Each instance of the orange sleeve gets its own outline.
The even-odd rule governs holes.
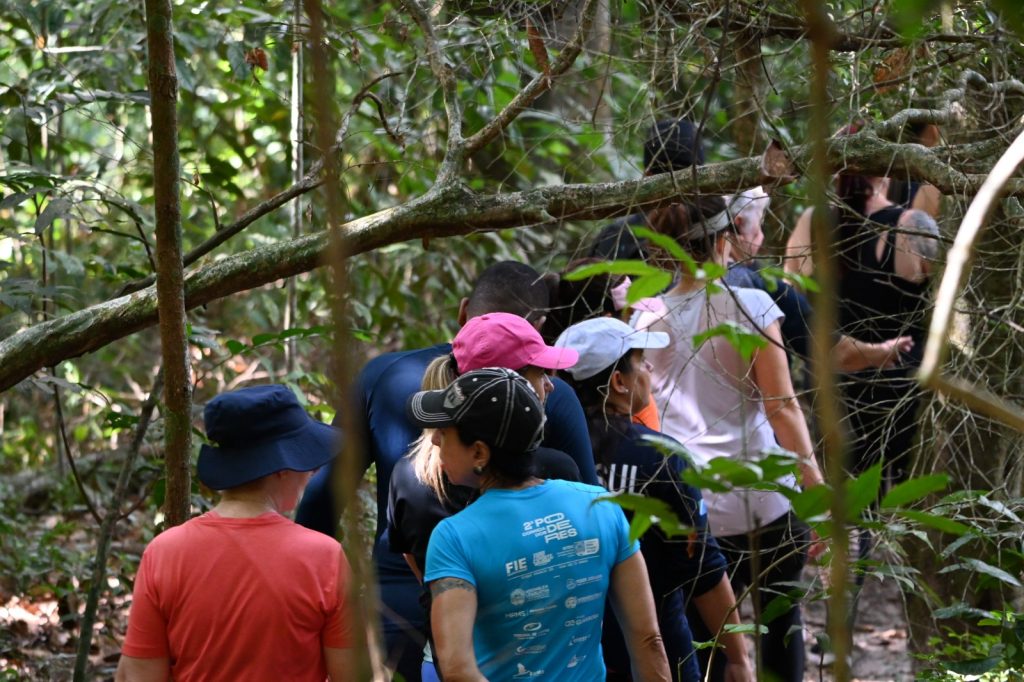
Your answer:
[[[156,563],[148,549],[141,560],[134,587],[127,632],[122,650],[123,655],[139,658],[170,658],[170,653],[166,629],[167,623],[159,607],[152,565]]]
[[[634,423],[637,423],[659,432],[661,431],[660,424],[660,418],[657,407],[652,395],[645,407],[633,415],[632,419]]]
[[[343,549],[339,549],[339,562],[336,589],[336,602],[333,609],[328,612],[322,637],[324,647],[331,648],[350,648],[354,647],[353,625],[354,615],[350,606],[351,570]]]

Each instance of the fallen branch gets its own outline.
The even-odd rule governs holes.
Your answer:
[[[482,196],[457,183],[436,188],[421,198],[352,221],[339,228],[338,239],[346,254],[359,254],[401,241],[458,236],[477,232],[528,226],[560,220],[596,220],[622,215],[668,203],[686,195],[723,194],[772,181],[761,170],[762,158],[757,156],[629,181],[544,187],[515,193]],[[0,341],[0,391],[6,390],[42,368],[88,353],[156,323],[155,292],[151,287],[25,329]],[[309,271],[323,264],[329,236],[327,231],[256,248],[189,271],[185,280],[186,308],[191,309],[217,299]],[[869,175],[885,175],[897,170],[929,182],[946,195],[968,196],[979,190],[987,176],[960,173],[922,145],[888,143],[868,131],[827,141],[831,166]],[[809,167],[810,147],[798,146],[786,150],[798,170]],[[1014,179],[1005,184],[1000,193],[1024,197],[1024,180]]]

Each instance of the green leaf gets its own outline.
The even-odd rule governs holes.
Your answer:
[[[908,480],[893,487],[884,497],[881,504],[882,508],[890,508],[903,506],[915,502],[932,493],[945,489],[950,481],[947,474],[935,474]]]
[[[741,624],[725,623],[722,628],[724,632],[728,633],[751,634],[764,634],[768,632],[768,628],[764,624],[744,623]]]
[[[646,239],[653,244],[663,249],[674,258],[684,264],[687,268],[689,272],[693,273],[697,271],[697,265],[694,259],[690,255],[677,241],[666,235],[661,234],[645,227],[633,227],[633,233],[639,238]]]
[[[949,518],[925,512],[914,510],[904,510],[895,510],[895,514],[929,527],[951,534],[959,536],[971,532],[971,528],[964,524]]]
[[[638,513],[634,513],[633,517],[630,523],[629,532],[629,542],[631,543],[640,539],[647,531],[651,526],[653,522],[653,518],[648,514]]]
[[[715,337],[724,337],[729,344],[738,352],[745,361],[749,362],[754,352],[768,344],[765,338],[759,334],[747,331],[745,327],[731,320],[728,320],[693,337],[693,346],[696,350],[706,341]]]
[[[1021,582],[1015,577],[999,567],[993,566],[976,558],[967,558],[960,563],[945,567],[938,572],[941,573],[947,573],[956,570],[972,570],[984,574],[1011,585],[1015,587],[1021,587]]]
[[[672,275],[664,270],[659,272],[642,276],[632,282],[627,293],[627,304],[631,305],[643,299],[655,296],[661,293],[672,284]]]
[[[109,411],[104,414],[103,427],[113,430],[118,430],[132,428],[139,422],[138,416]]]
[[[229,351],[233,354],[238,354],[242,352],[248,347],[243,343],[234,339],[229,339],[225,341],[225,345]]]
[[[670,537],[686,535],[694,530],[689,526],[682,524],[675,513],[668,504],[660,499],[633,494],[622,493],[599,497],[595,502],[608,501],[634,513],[634,517],[643,515],[648,517],[650,521],[647,525],[647,528],[654,522]],[[643,523],[637,523],[635,527],[640,527]],[[633,527],[631,524],[631,540],[632,536]]]
[[[831,504],[831,490],[826,483],[802,491],[791,498],[791,503],[795,514],[805,522],[809,522],[822,517],[828,510]]]
[[[855,479],[846,482],[846,518],[850,521],[856,521],[859,517],[861,512],[871,504],[877,497],[881,483],[882,465],[878,463],[867,470]]]
[[[976,659],[965,661],[945,663],[946,670],[962,675],[981,675],[994,669],[1001,661],[1001,656],[991,656],[983,659]]]
[[[562,276],[566,281],[577,281],[603,274],[637,276],[654,275],[665,272],[641,260],[625,259],[614,261],[595,263],[582,266]]]
[[[800,601],[803,591],[794,591],[787,594],[780,594],[773,598],[763,610],[759,621],[763,624],[767,624],[786,613],[796,604]]]
[[[252,346],[259,346],[271,342],[279,340],[278,334],[274,333],[263,333],[252,336]]]
[[[937,619],[962,619],[966,616],[970,616],[976,618],[985,618],[993,616],[992,612],[987,611],[974,607],[962,602],[945,607],[937,609],[933,612],[933,616]]]
[[[65,218],[69,215],[72,206],[69,200],[63,197],[59,197],[50,200],[39,215],[35,223],[34,231],[36,235],[42,235],[48,227],[50,227],[55,220]]]
[[[817,282],[811,277],[795,273],[786,272],[783,268],[776,266],[767,266],[758,271],[772,290],[777,287],[778,280],[789,280],[805,292],[818,293],[821,289]]]

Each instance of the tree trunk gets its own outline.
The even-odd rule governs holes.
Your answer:
[[[187,520],[190,509],[191,484],[190,473],[191,431],[191,381],[186,330],[181,218],[179,191],[180,166],[177,139],[177,78],[173,49],[172,6],[169,0],[145,0],[147,30],[154,167],[154,184],[157,264],[156,293],[165,384],[164,410],[166,482],[165,514],[169,525],[177,525]]]

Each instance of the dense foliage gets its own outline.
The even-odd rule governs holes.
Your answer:
[[[477,196],[501,196],[535,188],[619,181],[641,177],[640,144],[651,122],[683,115],[704,125],[709,164],[758,156],[771,138],[794,148],[809,141],[811,60],[804,2],[456,2],[438,3],[429,14],[462,111],[462,136],[473,136],[551,68],[581,26],[589,26],[582,52],[566,72],[459,167],[458,182]],[[325,151],[315,144],[321,119],[342,123],[337,152],[342,222],[409,205],[435,188],[451,136],[443,89],[427,58],[431,45],[407,8],[398,2],[333,2],[323,7],[331,83],[312,79],[308,20],[295,20],[291,1],[177,2],[174,7],[183,222],[186,253],[256,210],[260,218],[187,266],[194,270],[325,229],[328,213],[321,193],[308,191],[273,211],[260,207],[316,169]],[[152,162],[147,102],[145,23],[141,3],[0,0],[0,342],[40,323],[114,299],[154,272]],[[477,271],[496,258],[518,258],[555,273],[582,251],[598,222],[540,214],[513,227],[441,239],[402,239],[348,259],[348,319],[332,320],[327,273],[318,271],[217,300],[189,312],[196,409],[219,391],[268,378],[292,384],[326,420],[333,417],[332,338],[345,338],[360,358],[451,338],[457,304]],[[95,525],[83,501],[106,508],[119,464],[159,365],[159,337],[147,329],[41,370],[0,396],[0,602],[54,598],[66,630],[74,632],[87,584]],[[914,512],[873,522],[890,533],[896,556],[888,570],[927,602],[945,644],[924,666],[941,669],[940,660],[980,661],[1011,670],[1021,662],[1019,583],[1024,553],[1019,541],[1021,470],[1016,434],[961,404],[936,398],[927,410],[918,473],[948,473],[950,498],[926,498],[944,487],[925,483],[891,506]],[[945,148],[935,158],[966,173],[984,175],[1020,130],[1024,85],[1014,80],[1024,62],[1020,8],[1012,1],[836,0],[823,6],[834,19],[827,119],[836,128],[858,118],[880,125],[904,109],[946,110],[945,92],[964,86],[969,70],[991,86],[963,96],[957,126],[944,119]],[[961,320],[950,367],[1001,395],[1021,396],[1019,240],[1020,203],[1013,199],[1001,205],[958,306]],[[155,532],[162,496],[161,422],[157,418],[133,476],[127,518],[114,550],[114,574],[129,578],[142,545]],[[767,230],[769,245],[778,247],[807,201],[808,179],[775,188]],[[129,581],[111,579],[100,616],[114,626]],[[946,198],[944,229],[952,236],[971,194],[963,189]],[[0,637],[0,656],[13,671],[25,666],[7,633]],[[306,58],[299,101],[294,101],[292,64],[297,52]],[[314,92],[327,86],[335,111],[317,111]],[[857,500],[873,500],[879,482],[865,478]],[[98,644],[100,655],[118,647],[109,629]],[[301,165],[295,170],[291,140],[302,139]],[[939,588],[950,572],[960,583],[948,592]],[[809,517],[823,510],[822,500],[810,500]],[[923,551],[937,566],[913,565]],[[750,472],[710,472],[707,476],[749,476]],[[195,508],[210,499],[196,487]]]

